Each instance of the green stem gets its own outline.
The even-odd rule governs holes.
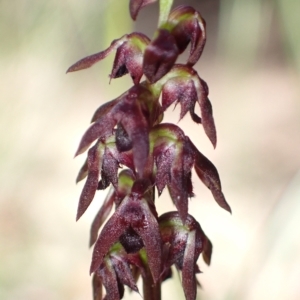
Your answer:
[[[167,22],[170,11],[173,4],[173,0],[160,0],[159,7],[159,18],[158,27],[160,27],[165,23]]]

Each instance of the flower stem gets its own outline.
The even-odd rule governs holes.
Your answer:
[[[146,269],[146,275],[143,279],[143,299],[146,300],[161,300],[161,282],[159,281],[155,284],[153,280],[152,275],[148,266]]]
[[[159,7],[159,18],[158,27],[161,27],[167,21],[171,8],[173,4],[173,0],[160,0]]]

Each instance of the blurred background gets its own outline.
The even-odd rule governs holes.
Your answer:
[[[0,299],[10,300],[61,299],[92,299],[89,271],[91,252],[88,246],[90,224],[106,193],[99,193],[91,206],[79,222],[75,222],[77,203],[83,184],[74,185],[77,173],[86,155],[72,159],[79,141],[97,107],[123,93],[132,84],[127,77],[108,82],[113,56],[88,70],[66,75],[65,70],[80,58],[104,49],[115,39],[134,30],[142,31],[151,37],[156,27],[158,7],[156,3],[144,9],[135,24],[129,19],[128,1],[113,0],[63,1],[16,0],[12,1],[0,1],[0,129],[1,135],[0,152]],[[300,298],[300,170],[300,77],[300,35],[299,0],[212,0],[174,1],[174,5],[185,3],[195,6],[206,20],[208,40],[204,53],[196,67],[201,77],[208,83],[218,134],[218,147],[213,150],[201,127],[190,122],[188,116],[179,124],[199,148],[218,168],[226,198],[233,210],[232,216],[217,206],[210,193],[194,175],[193,179],[196,196],[190,203],[190,210],[214,244],[212,263],[208,268],[200,258],[199,265],[203,273],[198,276],[203,288],[199,291],[197,300],[242,300],[278,299],[295,300]],[[184,299],[178,278],[163,283],[163,300]],[[159,214],[174,208],[165,192],[157,202]],[[179,116],[178,109],[168,109],[165,120],[177,123]],[[126,293],[125,299],[141,299],[140,295]]]

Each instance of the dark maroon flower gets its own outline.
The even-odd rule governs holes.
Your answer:
[[[195,274],[201,273],[197,263],[198,258],[201,253],[206,264],[210,264],[212,252],[212,244],[201,229],[200,225],[188,212],[189,198],[193,197],[192,171],[193,167],[198,177],[211,192],[216,202],[223,208],[232,212],[224,197],[218,172],[214,165],[201,153],[178,126],[163,122],[163,114],[172,105],[180,104],[180,121],[188,112],[194,122],[201,124],[211,143],[216,147],[217,139],[211,103],[208,97],[209,91],[206,83],[193,68],[203,51],[206,40],[205,21],[195,9],[189,6],[180,6],[171,11],[172,0],[161,1],[159,11],[159,25],[152,41],[142,33],[135,32],[114,40],[107,49],[82,59],[70,67],[67,72],[72,72],[90,67],[116,50],[110,80],[130,73],[134,85],[119,97],[100,106],[93,115],[92,123],[83,136],[76,152],[76,156],[88,150],[87,158],[77,177],[76,182],[86,179],[79,201],[77,213],[77,220],[81,217],[92,201],[97,190],[110,189],[93,221],[90,232],[90,246],[94,245],[90,271],[93,275],[93,300],[119,300],[123,298],[125,285],[138,293],[137,281],[140,276],[143,281],[143,297],[148,300],[160,299],[160,283],[172,276],[172,265],[181,272],[182,284],[186,300],[195,300],[198,282]],[[158,217],[155,205],[155,186],[159,196],[166,187],[177,210]],[[135,20],[140,10],[157,0],[129,0],[130,16]],[[187,64],[176,64],[177,57],[190,46]],[[201,110],[199,116],[194,112],[197,104]],[[143,75],[148,79],[139,83]],[[109,219],[113,206],[115,210]]]
[[[103,59],[108,55],[114,50],[116,50],[116,54],[110,78],[117,78],[129,73],[134,83],[138,84],[143,74],[142,68],[143,56],[144,51],[146,47],[150,41],[148,37],[141,33],[135,32],[124,36],[119,39],[115,40],[111,43],[110,47],[105,50],[95,54],[86,57],[80,60],[71,66],[67,71],[67,73],[89,68],[99,61]]]
[[[77,178],[77,182],[87,176],[85,184],[80,197],[79,202],[76,220],[80,218],[89,206],[95,195],[97,189],[105,189],[111,182],[116,190],[118,187],[118,169],[120,164],[134,169],[132,153],[123,152],[121,153],[116,149],[116,145],[114,141],[114,135],[105,140],[100,138],[95,145],[89,149],[87,161],[81,169]]]
[[[116,243],[110,248],[109,252],[105,257],[102,263],[99,268],[95,271],[94,278],[94,296],[102,295],[102,283],[106,290],[106,295],[104,299],[118,300],[122,298],[124,293],[124,285],[126,285],[132,290],[138,292],[138,289],[129,264],[130,260],[126,252],[120,243]]]
[[[90,272],[94,272],[99,268],[110,248],[114,243],[118,241],[120,237],[128,228],[132,228],[142,239],[146,249],[149,266],[152,275],[155,282],[159,279],[161,264],[161,240],[157,221],[156,212],[153,213],[152,195],[151,188],[146,180],[137,180],[133,186],[130,195],[124,198],[112,216],[104,226],[97,240],[94,248],[92,262]]]
[[[185,6],[181,5],[174,9],[170,14],[167,23],[162,24],[160,28],[157,31],[154,38],[146,48],[144,55],[143,70],[144,74],[151,83],[155,83],[157,81],[169,72],[175,63],[178,56],[180,54],[186,49],[189,43],[191,44],[190,54],[187,63],[188,66],[193,66],[199,59],[202,53],[206,40],[206,36],[205,21],[195,9],[189,6]]]
[[[191,179],[191,169],[194,167],[199,178],[211,191],[216,201],[221,207],[230,212],[232,212],[222,192],[220,180],[217,170],[213,164],[201,153],[198,150],[178,126],[166,123],[162,123],[154,127],[150,133],[150,142],[152,146],[150,150],[150,156],[154,158],[147,163],[151,163],[155,172],[155,184],[160,195],[165,186],[167,186],[171,197],[183,222],[186,220],[188,213],[188,198],[193,197],[193,191]],[[150,168],[148,165],[146,168]]]
[[[162,92],[162,110],[164,111],[173,103],[180,103],[181,107],[180,118],[181,120],[186,114],[189,111],[192,118],[196,123],[202,123],[203,129],[215,148],[217,142],[216,131],[213,117],[212,106],[208,96],[209,91],[206,82],[200,78],[197,72],[192,68],[184,65],[176,64],[169,73],[154,85],[157,90]],[[194,110],[196,102],[200,106],[201,118],[195,114]]]
[[[149,113],[146,101],[151,101],[153,97],[149,90],[141,85],[134,86],[119,98],[113,101],[108,105],[101,106],[96,112],[93,118],[94,122],[86,132],[82,138],[76,153],[77,156],[82,153],[97,139],[104,140],[111,136],[114,132],[114,127],[119,123],[120,123],[128,135],[132,143],[134,165],[138,173],[141,175],[147,159],[149,148],[149,141],[148,137],[149,127],[148,118],[146,118]]]
[[[143,71],[148,80],[152,83],[154,83],[164,76],[174,65],[179,54],[178,48],[176,44],[174,36],[167,30],[163,29],[159,29],[151,43],[147,47],[144,56]]]
[[[195,274],[199,272],[197,264],[197,261],[200,254],[204,249],[204,245],[211,245],[209,240],[201,229],[200,225],[192,216],[188,215],[186,222],[182,224],[182,220],[177,212],[169,212],[159,217],[159,223],[162,240],[164,247],[164,272],[168,273],[171,265],[175,264],[178,269],[182,271],[182,283],[186,299],[189,300],[196,300],[196,291],[197,283]],[[206,254],[210,262],[211,248],[209,254],[206,248]]]
[[[98,232],[100,228],[104,223],[109,215],[114,203],[117,207],[120,203],[130,192],[135,179],[135,177],[132,171],[128,169],[121,171],[119,175],[117,190],[112,186],[110,190],[104,201],[93,222],[92,223],[90,235],[90,247],[94,244],[98,236]]]
[[[206,27],[205,20],[201,17],[200,13],[190,6],[180,5],[170,12],[168,21],[172,24],[172,28],[171,32],[175,39],[180,53],[181,53],[185,50],[189,43],[191,43],[190,52],[189,59],[188,57],[187,65],[193,66],[199,59],[202,53],[206,40]]]

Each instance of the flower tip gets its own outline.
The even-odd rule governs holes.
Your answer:
[[[207,135],[209,139],[212,144],[214,149],[216,149],[217,143],[217,141],[216,134],[212,135]]]
[[[76,65],[74,64],[68,68],[66,72],[66,74],[76,71],[78,70],[74,67]]]
[[[230,206],[228,204],[228,210],[227,210],[232,216],[232,211]]]
[[[86,149],[84,148],[85,149],[81,149],[80,145],[76,152],[74,156],[75,159],[78,155],[79,155],[83,153]]]
[[[80,219],[83,213],[78,211],[76,217],[76,222]]]
[[[219,203],[220,206],[232,215],[232,211],[231,208],[227,202],[226,201],[223,203]]]
[[[97,265],[95,265],[95,261],[92,261],[89,272],[90,275],[96,271],[98,267],[98,263]]]
[[[76,64],[75,64],[71,66],[67,69],[66,74],[77,71],[77,70],[81,70],[77,68]]]

